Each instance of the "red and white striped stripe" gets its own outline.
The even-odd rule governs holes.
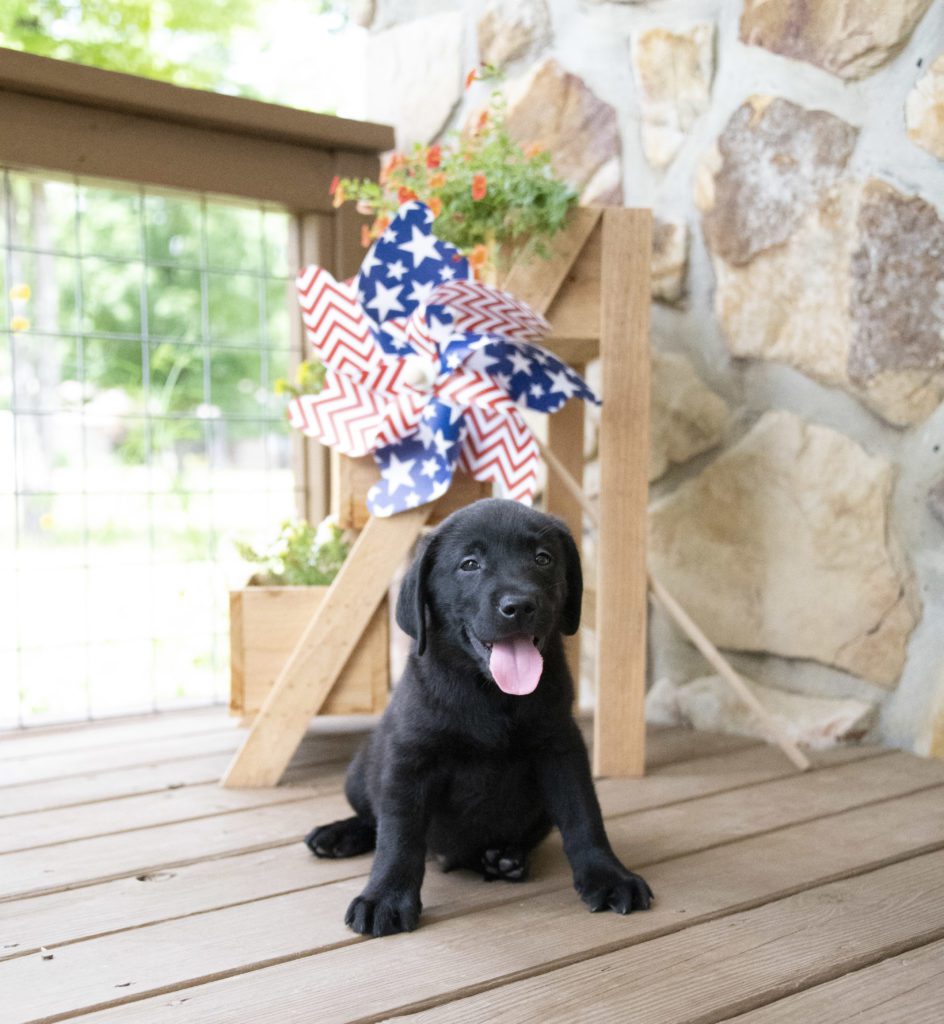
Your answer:
[[[321,393],[314,395],[306,394],[292,400],[287,407],[291,425],[309,436],[338,449],[343,454],[356,457],[367,454],[375,449],[377,432],[382,422],[386,401],[344,374],[336,374],[328,370]]]
[[[539,453],[535,440],[519,411],[514,406],[509,413],[496,414],[472,405],[466,413],[467,432],[458,463],[461,469],[478,480],[497,483],[504,497],[530,504],[536,491]]]
[[[456,331],[500,335],[513,340],[528,341],[543,337],[550,329],[548,322],[524,303],[519,301],[509,294],[474,280],[456,280],[439,285],[431,294],[429,302],[448,306],[455,317],[454,327]]]

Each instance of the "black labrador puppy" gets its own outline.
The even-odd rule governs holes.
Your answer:
[[[624,868],[609,845],[592,781],[586,747],[572,715],[573,683],[564,656],[561,634],[575,634],[580,621],[582,582],[579,554],[563,522],[509,500],[485,499],[452,514],[428,537],[404,580],[396,610],[398,624],[415,640],[407,668],[375,732],[358,752],[347,773],[346,794],[356,816],[313,829],[305,842],[318,857],[350,857],[377,849],[367,887],[349,906],[345,921],[357,933],[380,936],[414,929],[421,911],[420,893],[427,851],[434,853],[444,869],[469,868],[489,879],[524,880],[530,851],[557,825],[573,871],[575,889],[593,912],[610,908],[622,913],[648,908],[652,894],[643,878]]]

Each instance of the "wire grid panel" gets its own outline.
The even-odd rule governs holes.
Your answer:
[[[273,380],[288,375],[291,363],[290,215],[279,209],[3,169],[0,199],[0,291],[3,315],[0,362],[0,727],[222,701],[228,687],[227,588],[243,581],[231,539],[270,536],[296,506],[290,438]]]

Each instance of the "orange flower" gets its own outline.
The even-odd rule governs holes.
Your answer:
[[[473,176],[471,190],[471,194],[474,201],[479,201],[485,197],[487,193],[487,181],[484,174],[478,173]]]
[[[530,143],[524,150],[525,157],[532,158],[539,155],[543,152],[543,147],[537,143]]]
[[[487,246],[483,244],[477,244],[468,255],[468,261],[473,268],[480,268],[488,261],[489,255]]]
[[[334,196],[338,188],[340,183],[340,179],[338,175],[335,175],[333,178],[329,187],[329,195]]]
[[[390,218],[387,216],[383,216],[376,219],[373,226],[373,233],[374,237],[378,237],[386,231],[390,223]]]
[[[380,184],[382,185],[386,183],[392,173],[406,162],[402,153],[394,152],[380,171]]]
[[[470,70],[466,76],[465,85],[466,89],[470,88],[475,81],[479,79],[479,70],[477,67]]]
[[[340,207],[345,201],[345,195],[343,185],[339,182],[335,188],[333,193],[332,204],[334,208]]]
[[[433,213],[435,217],[439,216],[442,210],[442,203],[439,197],[433,196],[427,200],[427,205]]]
[[[481,132],[487,125],[489,118],[489,113],[487,110],[483,110],[479,116],[476,125],[476,132]]]
[[[435,169],[439,167],[441,163],[441,145],[434,145],[427,150],[426,157],[426,167],[429,169]]]
[[[438,173],[431,175],[428,180],[429,187],[433,189],[438,189],[443,187],[446,182],[446,177],[444,173],[438,171]]]
[[[402,185],[399,189],[397,194],[399,203],[405,203],[417,199],[417,195],[413,190]]]
[[[371,234],[370,230],[366,224],[361,225],[361,245],[366,248],[370,246],[371,242]]]

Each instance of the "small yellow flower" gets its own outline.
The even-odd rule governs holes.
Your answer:
[[[11,300],[15,302],[20,301],[24,302],[29,300],[31,296],[31,289],[29,285],[25,283],[21,283],[12,286],[9,291],[9,296]]]
[[[52,530],[55,526],[55,520],[52,513],[45,513],[40,517],[39,522],[40,528],[46,531]]]
[[[30,326],[30,322],[29,319],[21,315],[15,315],[11,318],[10,325],[11,332],[21,332],[29,330]]]

